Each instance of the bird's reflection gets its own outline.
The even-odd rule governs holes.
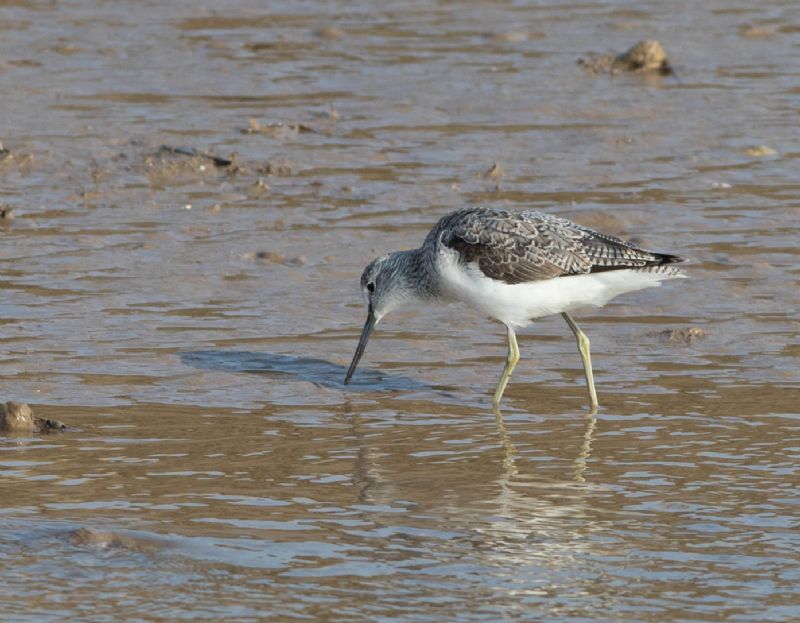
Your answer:
[[[585,482],[585,473],[587,469],[587,462],[591,454],[594,433],[597,421],[596,409],[592,409],[583,416],[585,426],[581,445],[573,463],[573,474],[575,481],[581,483]],[[517,473],[514,461],[517,451],[510,439],[501,411],[495,407],[494,412],[499,437],[504,451],[503,465],[505,475],[509,479]]]
[[[585,553],[595,547],[591,534],[601,529],[593,519],[592,504],[593,489],[586,484],[596,424],[595,413],[585,414],[580,433],[568,438],[551,429],[548,436],[535,436],[542,441],[557,436],[561,447],[569,447],[565,469],[556,477],[553,470],[532,469],[541,453],[516,426],[510,429],[499,410],[494,412],[495,421],[490,424],[480,410],[443,411],[427,409],[436,422],[425,421],[426,406],[422,402],[412,411],[397,414],[390,420],[370,417],[357,405],[349,404],[345,416],[354,449],[353,483],[358,491],[357,517],[377,535],[411,551],[424,551],[426,561],[459,559],[507,579],[515,592],[522,590],[515,579],[517,572],[543,578],[579,574]],[[574,431],[574,418],[566,428]],[[446,442],[459,440],[456,448]],[[462,444],[470,442],[472,451]]]
[[[580,483],[584,483],[588,460],[591,454],[593,438],[597,419],[595,409],[584,415],[585,425],[583,440],[579,452],[573,463],[573,473],[576,481]]]
[[[494,408],[494,413],[499,435],[504,452],[503,461],[504,474],[508,480],[517,473],[514,458],[517,452],[510,440],[502,415],[498,408]]]

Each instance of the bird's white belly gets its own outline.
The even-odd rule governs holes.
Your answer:
[[[455,254],[441,253],[438,257],[442,288],[445,294],[511,326],[520,327],[528,325],[533,319],[586,306],[601,306],[617,295],[659,285],[662,280],[683,276],[683,274],[631,269],[625,269],[561,277],[539,281],[516,284],[508,284],[485,276],[475,264],[464,265],[458,263]]]

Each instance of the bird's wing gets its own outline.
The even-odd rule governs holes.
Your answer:
[[[536,212],[513,213],[504,210],[484,209],[468,209],[454,213],[440,222],[439,238],[444,245],[456,251],[464,264],[476,264],[486,276],[510,284],[529,282],[565,276],[610,270],[653,266],[682,261],[674,256],[650,252],[613,236],[603,234],[561,218]]]

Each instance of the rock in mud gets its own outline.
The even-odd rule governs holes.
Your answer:
[[[0,221],[8,221],[13,220],[14,216],[13,210],[9,207],[5,206],[0,206]]]
[[[5,403],[0,403],[0,430],[7,432],[33,432],[35,424],[33,412],[27,404],[10,401]]]
[[[63,423],[57,420],[36,417],[28,404],[9,401],[4,403],[0,403],[0,431],[4,432],[25,433],[41,433],[53,431],[62,431],[67,428]]]
[[[616,74],[623,72],[650,72],[662,75],[672,75],[674,71],[661,44],[654,40],[645,40],[639,42],[631,48],[622,54],[610,54],[578,60],[578,64],[586,68],[590,73],[595,74],[605,73]]]

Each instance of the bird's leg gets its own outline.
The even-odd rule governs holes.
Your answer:
[[[594,384],[590,353],[590,343],[588,338],[577,325],[567,312],[563,312],[562,315],[576,337],[579,350],[582,358],[590,399],[592,412],[594,412],[598,406],[597,397]]]
[[[505,367],[493,397],[493,406],[497,409],[513,370],[519,360],[520,356],[515,333],[511,326],[507,326],[509,347],[507,359]]]

